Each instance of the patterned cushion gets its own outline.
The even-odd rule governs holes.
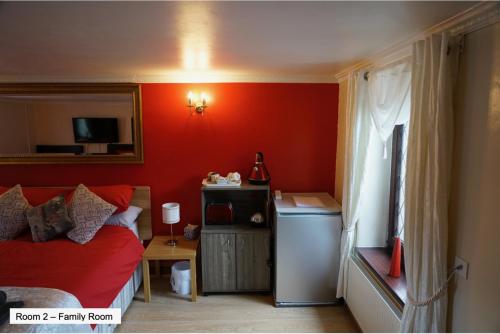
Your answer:
[[[34,242],[45,242],[54,239],[56,236],[71,230],[74,226],[68,214],[64,196],[58,195],[44,204],[27,210],[27,216]]]
[[[91,240],[109,217],[113,214],[117,207],[105,201],[95,194],[82,184],[80,184],[75,190],[72,200],[69,206],[69,215],[75,226],[67,235],[70,239],[80,244],[84,244]]]
[[[1,195],[0,196],[0,241],[12,240],[16,237],[28,227],[28,222],[26,216],[26,211],[30,206],[28,202],[23,195],[22,190],[20,185],[17,185],[12,188]]]

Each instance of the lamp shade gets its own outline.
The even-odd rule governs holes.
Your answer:
[[[180,204],[178,203],[166,203],[162,205],[162,213],[163,223],[166,224],[174,224],[179,222],[180,220]]]

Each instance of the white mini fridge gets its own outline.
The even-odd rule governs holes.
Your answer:
[[[282,199],[274,199],[274,229],[275,275],[274,294],[276,306],[288,306],[332,304],[339,302],[336,296],[340,257],[340,244],[342,227],[341,208],[337,202],[327,193],[283,193]]]

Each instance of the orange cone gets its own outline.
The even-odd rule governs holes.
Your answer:
[[[401,273],[401,242],[400,237],[395,237],[394,239],[394,243],[392,255],[391,262],[390,270],[388,275],[396,278],[400,277]]]

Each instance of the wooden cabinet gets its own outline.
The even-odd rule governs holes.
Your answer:
[[[270,276],[271,272],[270,263],[270,228],[234,227],[230,228],[226,227],[220,228],[213,226],[207,226],[203,228],[201,237],[202,247],[202,289],[204,294],[212,292],[264,291],[270,291]]]
[[[210,233],[202,235],[203,262],[202,266],[203,288],[204,291],[232,291],[236,289],[236,264],[235,243],[235,234],[229,233]]]
[[[249,233],[242,233],[236,234],[236,285],[238,290],[270,290],[270,238],[269,233],[251,232]]]
[[[270,291],[271,287],[271,251],[270,247],[271,239],[269,207],[270,199],[270,189],[268,185],[251,185],[244,183],[239,187],[202,187],[201,192],[202,218],[201,245],[202,271],[202,294],[221,292]],[[212,215],[213,211],[206,208],[222,204],[229,205],[231,219],[221,218],[216,215]],[[264,221],[259,225],[252,225],[252,216],[261,213]]]

